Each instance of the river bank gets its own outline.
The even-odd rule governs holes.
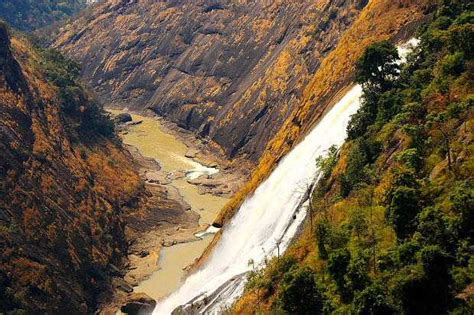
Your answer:
[[[110,306],[106,307],[103,313],[115,312],[126,300],[131,286],[136,293],[145,293],[156,300],[165,297],[179,287],[188,267],[198,259],[212,240],[212,235],[196,237],[196,234],[205,230],[212,224],[218,213],[229,199],[239,188],[248,175],[223,158],[219,151],[210,144],[153,116],[131,113],[132,121],[119,126],[120,136],[136,162],[140,175],[144,180],[148,198],[141,207],[144,213],[126,218],[129,236],[133,241],[128,259],[128,265],[125,271],[124,283],[118,282],[116,296]],[[109,110],[113,116],[123,111]]]

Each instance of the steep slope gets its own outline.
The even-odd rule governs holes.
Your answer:
[[[244,155],[256,162],[269,141],[301,101],[304,88],[324,58],[336,45],[342,33],[352,24],[368,1],[321,0],[317,1],[236,1],[232,0],[168,1],[128,1],[108,0],[63,29],[53,44],[84,65],[84,77],[109,106],[124,107],[137,110],[149,108],[188,129],[209,137],[222,146],[229,157]]]
[[[316,161],[322,172],[322,178],[314,192],[305,230],[285,256],[271,261],[265,270],[255,272],[250,278],[245,296],[234,308],[234,313],[362,314],[470,314],[474,305],[474,262],[473,258],[474,194],[473,162],[474,126],[474,90],[472,41],[474,34],[474,7],[466,2],[453,0],[440,2],[431,21],[419,28],[420,44],[399,74],[396,48],[385,40],[370,46],[359,60],[357,68],[357,80],[363,87],[362,107],[349,123],[347,140],[341,151],[331,150],[328,157]]]
[[[86,0],[3,0],[0,3],[0,18],[7,22],[14,27],[22,31],[32,31],[37,29],[57,22],[78,12],[86,6]]]
[[[342,35],[335,49],[329,53],[306,86],[300,103],[294,109],[267,146],[250,180],[225,208],[215,223],[221,225],[231,217],[246,196],[253,192],[268,175],[278,162],[308,131],[334,101],[338,99],[352,81],[356,62],[367,46],[374,42],[389,39],[396,41],[407,37],[414,33],[415,28],[432,13],[434,6],[430,1],[405,0],[401,1],[375,0],[369,3],[350,27]]]
[[[113,133],[113,127],[91,99],[76,81],[79,70],[76,65],[55,52],[34,48],[23,38],[16,36],[10,39],[6,26],[0,23],[0,252],[0,312],[23,310],[27,313],[55,313],[59,314],[92,313],[101,294],[109,292],[111,264],[120,265],[127,248],[121,216],[122,208],[133,201],[143,188],[139,178]]]

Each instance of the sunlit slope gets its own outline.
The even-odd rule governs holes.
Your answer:
[[[334,103],[333,98],[337,98],[337,93],[349,85],[352,79],[355,62],[360,57],[367,46],[374,42],[386,39],[407,37],[413,33],[413,26],[425,19],[430,9],[429,1],[403,1],[373,0],[364,9],[356,21],[345,33],[335,49],[323,61],[321,66],[305,89],[304,98],[300,104],[291,114],[274,138],[268,145],[264,154],[250,181],[233,199],[222,212],[216,223],[222,224],[231,217],[246,196],[253,192],[262,180],[266,178],[276,164],[309,129],[327,108]]]

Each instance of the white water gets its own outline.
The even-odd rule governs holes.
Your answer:
[[[272,173],[244,203],[229,224],[225,227],[222,237],[208,261],[201,270],[190,276],[179,290],[157,305],[154,314],[169,314],[178,306],[182,305],[199,295],[212,293],[233,277],[244,273],[250,270],[249,260],[253,260],[256,266],[262,264],[266,258],[276,255],[276,241],[281,240],[280,251],[284,251],[288,246],[299,224],[305,217],[304,208],[296,219],[292,219],[298,207],[306,194],[307,189],[315,180],[318,174],[315,161],[318,156],[324,155],[330,146],[342,144],[346,136],[346,127],[351,115],[358,111],[361,88],[357,86],[350,90],[344,98],[332,108],[307,137],[299,144],[283,159]],[[234,299],[229,297],[224,305],[215,305],[213,310],[204,310],[207,312],[218,311],[219,307],[225,307],[227,303],[232,303]],[[242,289],[243,282],[233,295],[238,296]]]
[[[315,128],[281,161],[273,172],[258,188],[253,195],[248,197],[232,220],[224,229],[221,239],[214,249],[208,260],[202,268],[187,278],[184,284],[174,293],[167,298],[159,302],[153,314],[169,314],[180,305],[188,313],[218,314],[233,303],[242,293],[245,285],[245,274],[253,268],[249,261],[253,260],[253,266],[262,267],[267,259],[277,254],[276,241],[280,242],[279,250],[284,253],[305,217],[308,197],[307,190],[317,179],[319,173],[315,161],[318,156],[324,155],[332,145],[340,146],[346,138],[346,128],[351,116],[359,109],[362,90],[360,86],[354,86],[323,118]],[[404,58],[408,50],[404,48],[399,52]]]

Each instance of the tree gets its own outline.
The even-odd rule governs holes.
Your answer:
[[[356,65],[356,81],[363,86],[365,91],[378,92],[378,93],[387,91],[392,86],[392,82],[398,75],[400,71],[400,67],[397,62],[400,58],[396,47],[388,41],[383,41],[381,42],[375,43],[368,47]]]
[[[328,270],[331,275],[336,283],[339,292],[341,296],[344,301],[349,301],[351,297],[349,293],[346,289],[346,283],[345,274],[347,273],[351,258],[350,252],[345,248],[344,249],[340,249],[333,252],[329,257],[328,266]]]
[[[323,306],[323,295],[315,280],[315,273],[309,268],[294,268],[287,272],[284,277],[279,296],[279,300],[284,310],[291,313],[300,314],[322,314]]]
[[[355,295],[354,303],[355,313],[361,315],[388,315],[397,313],[395,308],[392,304],[388,299],[388,295],[384,287],[379,283],[374,283],[359,293]]]
[[[401,186],[396,188],[392,195],[391,202],[388,211],[389,218],[394,227],[398,239],[401,240],[405,239],[412,234],[416,226],[416,217],[420,210],[418,205],[419,199],[419,193],[417,189],[404,186]]]
[[[442,136],[444,149],[445,150],[448,162],[448,167],[450,171],[452,169],[453,157],[452,159],[451,140],[454,135],[457,129],[452,126],[453,121],[449,119],[449,118],[446,112],[436,114],[430,115],[429,114],[427,126],[432,129],[432,133],[438,133]]]

